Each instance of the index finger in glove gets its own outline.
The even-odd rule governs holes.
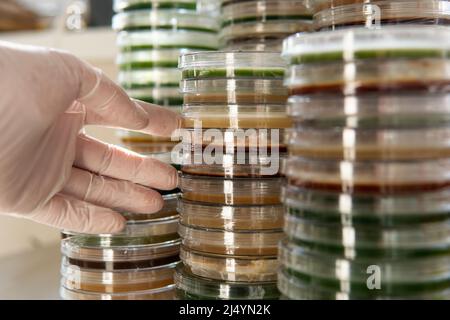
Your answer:
[[[152,135],[169,137],[181,124],[181,117],[176,113],[164,108],[151,104],[130,99],[124,90],[117,85],[100,70],[92,67],[86,63],[70,55],[65,55],[65,59],[76,60],[74,69],[79,79],[80,87],[78,101],[86,107],[86,124],[102,125],[122,128],[139,131]]]

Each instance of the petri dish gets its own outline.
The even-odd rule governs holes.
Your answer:
[[[177,88],[179,84],[180,79],[180,75],[179,71],[175,68],[154,68],[152,69],[140,70],[124,71],[120,71],[118,75],[118,81],[124,89],[128,90],[129,89],[152,88],[166,87]]]
[[[252,128],[246,129],[208,129],[202,130],[201,126],[193,129],[186,128],[182,129],[178,132],[176,138],[180,139],[180,143],[173,151],[178,154],[182,152],[181,159],[190,156],[192,151],[196,157],[206,155],[211,156],[226,154],[237,155],[240,157],[246,157],[245,153],[255,156],[266,157],[264,156],[286,153],[287,149],[284,139],[286,134],[284,129],[256,129]],[[195,162],[204,161],[198,158],[194,158]],[[187,159],[184,162],[192,160]]]
[[[448,158],[411,161],[352,161],[314,160],[298,157],[290,157],[286,162],[285,173],[290,183],[297,186],[320,190],[325,190],[352,193],[366,193],[382,195],[391,194],[404,194],[417,192],[436,191],[447,187],[449,183],[448,175],[450,163]]]
[[[70,290],[80,290],[89,292],[106,293],[120,293],[144,291],[155,289],[163,288],[169,285],[173,284],[174,269],[178,263],[177,262],[167,265],[156,266],[151,268],[136,269],[115,271],[105,271],[97,269],[93,269],[81,268],[75,265],[71,265],[64,257],[61,269],[62,279],[61,283],[64,287]]]
[[[125,70],[134,70],[154,68],[178,68],[178,59],[181,54],[186,53],[190,51],[189,49],[172,49],[154,49],[131,51],[120,52],[117,57],[116,62],[120,69]]]
[[[418,295],[386,296],[377,294],[377,290],[370,290],[366,295],[349,293],[340,291],[328,290],[326,288],[322,288],[316,285],[301,281],[288,274],[284,269],[280,269],[278,276],[278,287],[282,294],[293,300],[406,300],[404,299],[413,300],[448,300],[450,295],[450,290],[445,290]]]
[[[169,286],[162,288],[151,290],[135,292],[119,293],[110,294],[106,293],[100,293],[90,292],[79,290],[71,290],[61,285],[60,291],[60,295],[63,300],[174,300],[175,296],[175,285],[169,285]]]
[[[280,203],[280,197],[281,187],[284,183],[284,179],[279,177],[252,179],[244,178],[226,179],[214,177],[205,177],[180,174],[180,189],[183,191],[182,198],[187,200],[228,205],[271,205]]]
[[[351,161],[355,160],[360,161],[411,161],[446,158],[450,156],[450,131],[449,127],[425,128],[420,127],[387,129],[379,128],[362,129],[344,128],[323,128],[315,129],[304,127],[288,132],[288,139],[289,151],[291,155],[308,158]]]
[[[145,228],[145,223],[150,223],[153,221],[162,221],[158,219],[164,219],[177,216],[177,204],[178,194],[172,194],[163,196],[164,202],[164,206],[159,212],[151,214],[139,214],[128,212],[121,213],[129,222],[131,228],[135,225]],[[162,154],[152,154],[151,157],[156,158],[166,163],[170,163],[170,153],[164,153]],[[128,234],[133,235],[133,231]]]
[[[224,129],[231,128],[235,129],[244,128],[288,128],[292,127],[292,122],[286,113],[286,105],[270,105],[266,104],[250,105],[244,105],[228,104],[224,105],[216,104],[211,104],[207,105],[201,104],[185,104],[183,107],[183,128],[194,128],[197,123],[201,123],[203,128],[220,128]]]
[[[173,111],[181,113],[181,107],[183,103],[183,98],[179,92],[179,89],[174,87],[141,87],[143,88],[127,89],[126,92],[130,97],[149,103],[156,104],[161,106],[168,107]]]
[[[218,30],[218,22],[216,18],[209,15],[205,15],[194,12],[190,12],[186,10],[168,9],[164,10],[135,10],[119,13],[114,16],[112,22],[112,26],[114,30],[121,31],[150,30],[183,30],[210,33],[216,34]]]
[[[210,229],[193,227],[179,224],[179,233],[182,239],[183,246],[191,250],[208,253],[223,255],[252,256],[276,256],[278,252],[278,243],[284,236],[282,229],[266,230],[261,230],[227,231],[219,229]]]
[[[178,210],[180,214],[180,223],[189,226],[211,229],[220,229],[228,231],[251,230],[265,230],[282,229],[284,221],[283,218],[284,210],[282,205],[248,206],[226,206],[195,202],[183,199],[179,199]]]
[[[173,263],[179,261],[179,252],[180,240],[173,240],[160,243],[141,245],[125,244],[121,246],[112,246],[107,242],[101,247],[87,243],[81,238],[73,237],[69,237],[62,240],[61,247],[62,254],[67,258],[69,263],[82,268],[95,269],[99,269],[107,271],[142,268],[148,268]]]
[[[380,227],[376,228],[372,225],[355,225],[335,223],[317,222],[286,215],[285,220],[285,231],[289,239],[300,246],[328,254],[340,255],[346,258],[351,259],[367,257],[380,258],[415,258],[446,255],[450,252],[450,225],[449,220],[411,225],[391,227]]]
[[[329,191],[320,191],[288,185],[283,188],[283,201],[286,208],[286,215],[315,222],[336,223],[349,226],[356,225],[374,226],[373,228],[383,227],[410,226],[418,226],[422,223],[444,222],[449,220],[449,200],[450,192],[448,188],[432,192],[422,192],[399,195],[357,194]]]
[[[405,94],[376,94],[370,93],[356,95],[358,96],[316,95],[292,96],[288,99],[287,113],[294,119],[295,127],[302,127],[322,129],[341,128],[382,129],[403,128],[407,129],[416,128],[432,128],[448,126],[450,119],[450,95],[445,93],[425,94],[418,92],[409,92]]]
[[[283,34],[278,36],[267,36],[251,37],[244,39],[237,39],[231,38],[226,41],[222,40],[221,47],[223,50],[232,51],[242,50],[245,51],[272,51],[281,52],[283,40],[292,34]]]
[[[147,30],[143,31],[132,31],[134,32],[122,31],[117,34],[117,44],[121,52],[151,50],[155,49],[204,50],[214,50],[218,48],[218,43],[217,36],[212,33],[181,30]]]
[[[181,259],[190,270],[194,274],[198,276],[211,279],[227,281],[250,282],[274,282],[277,280],[278,260],[276,256],[231,256],[208,254],[191,250],[182,247],[180,253]]]
[[[343,257],[326,255],[310,251],[287,241],[283,241],[280,246],[280,261],[287,275],[302,282],[329,290],[364,296],[415,296],[431,292],[450,290],[450,273],[448,267],[450,256],[444,256],[435,258],[403,259],[379,259],[373,258],[350,260]],[[379,288],[371,291],[368,286],[368,278],[372,273],[367,271],[376,269],[380,277]]]
[[[206,52],[202,52],[188,53],[181,56],[179,60],[179,68],[182,72],[182,79],[211,79],[224,78],[228,79],[233,78],[278,79],[283,78],[285,72],[286,64],[278,52],[258,52],[222,51],[214,51]]]
[[[289,88],[292,95],[300,94],[327,93],[340,93],[346,95],[371,92],[412,92],[416,91],[433,93],[446,92],[450,77],[447,73],[449,61],[447,58],[450,46],[450,30],[433,26],[411,27],[396,26],[375,30],[360,28],[289,37],[284,43],[284,57],[290,60],[293,65],[287,72],[285,83]],[[351,67],[351,73],[347,71]]]
[[[191,274],[193,273],[186,267],[181,265],[177,267],[175,274],[175,282],[177,290],[177,298],[183,300],[275,300],[279,298],[279,293],[275,282],[258,282],[254,283],[240,282],[232,282],[213,280]]]
[[[164,153],[171,152],[174,147],[176,146],[177,142],[155,142],[151,143],[143,142],[137,142],[125,140],[126,141],[122,141],[122,145],[126,148],[130,150],[144,155],[149,154],[160,153]]]
[[[329,9],[322,10],[314,15],[314,23],[317,30],[335,29],[360,25],[370,28],[379,28],[380,26],[401,24],[414,25],[446,25],[450,24],[450,4],[445,0],[431,0],[429,1],[417,0],[383,1],[369,1],[352,4],[359,1],[341,1],[344,3]]]
[[[243,154],[237,153],[232,153],[224,154],[219,151],[209,153],[205,148],[202,159],[197,159],[195,151],[191,153],[180,152],[181,170],[184,174],[204,176],[210,176],[230,178],[237,178],[248,177],[246,178],[262,177],[281,176],[281,164],[286,158],[286,154],[281,154],[276,152],[265,155],[247,152]]]
[[[166,241],[176,239],[177,237],[177,226],[179,218],[175,212],[175,215],[157,219],[128,221],[126,225],[125,230],[120,233],[112,235],[111,234],[93,235],[74,233],[67,231],[63,231],[67,235],[76,238],[77,240],[89,245],[109,246],[124,245],[128,244],[131,245],[146,244]],[[171,211],[173,213],[173,207]]]
[[[185,104],[235,104],[239,105],[262,104],[268,104],[277,105],[286,104],[288,97],[288,89],[284,87],[282,79],[230,79],[220,78],[218,79],[198,79],[182,80],[180,83],[180,89],[183,94]]]
[[[193,10],[197,9],[197,4],[198,0],[114,0],[114,11],[118,12],[123,11],[143,9],[151,9],[155,10],[162,9],[180,9]]]

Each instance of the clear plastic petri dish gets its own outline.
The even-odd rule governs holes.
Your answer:
[[[219,42],[222,46],[231,42],[242,41],[247,41],[256,38],[279,38],[284,36],[287,37],[293,34],[309,32],[313,31],[313,22],[306,20],[287,20],[285,21],[277,21],[255,22],[235,24],[228,25],[221,29],[219,36]]]
[[[113,17],[112,26],[114,30],[123,31],[148,30],[183,30],[216,34],[219,28],[217,19],[213,16],[191,12],[186,10],[168,9],[163,10],[136,10],[118,13]]]
[[[120,52],[117,57],[116,63],[121,70],[133,70],[157,68],[178,68],[178,59],[180,55],[191,51],[188,49],[168,49],[155,49],[143,50]]]
[[[130,212],[123,212],[122,215],[128,220],[128,224],[130,227],[130,229],[127,228],[125,232],[130,235],[134,235],[133,228],[135,228],[135,230],[139,230],[139,228],[145,229],[147,223],[157,222],[161,221],[160,219],[169,219],[177,216],[177,206],[178,194],[172,194],[163,196],[164,201],[164,205],[162,209],[158,212],[150,214],[138,214]],[[148,156],[159,160],[165,163],[170,163],[170,153],[163,153],[159,154],[152,154]]]
[[[292,120],[286,115],[286,105],[276,105],[260,104],[256,105],[214,104],[209,105],[199,104],[184,104],[182,114],[184,118],[183,123],[183,128],[194,128],[197,123],[201,123],[202,128],[221,128],[225,129],[230,128],[236,129],[243,128],[288,128],[292,127]]]
[[[135,31],[131,32],[123,31],[119,32],[117,38],[117,44],[121,52],[138,51],[160,49],[210,50],[214,50],[218,48],[218,44],[217,35],[210,33],[181,30],[147,30],[145,31]]]
[[[250,179],[244,178],[227,179],[214,177],[205,177],[181,174],[179,186],[183,193],[182,198],[187,200],[211,203],[231,205],[271,205],[280,203],[280,199],[281,187],[284,183],[284,179],[279,177]]]
[[[244,39],[233,39],[233,38],[226,40],[222,39],[220,45],[223,50],[230,51],[235,51],[239,50],[248,51],[272,51],[281,52],[282,48],[282,44],[284,39],[292,34],[287,33],[277,36],[269,36],[251,37]]]
[[[180,253],[181,259],[190,270],[194,274],[198,276],[211,279],[227,281],[252,282],[266,282],[270,281],[274,282],[277,280],[278,260],[276,256],[231,256],[211,254],[207,254],[195,251],[182,247]]]
[[[135,10],[146,9],[158,10],[159,9],[174,9],[197,10],[197,3],[202,1],[194,0],[114,0],[114,11],[118,12],[123,11]]]
[[[291,184],[312,189],[354,193],[366,193],[382,195],[391,194],[403,194],[439,190],[447,187],[449,183],[450,162],[448,158],[417,161],[345,161],[323,160],[312,160],[299,157],[290,157],[286,162],[286,166],[283,168],[288,179]]]
[[[228,231],[251,230],[265,230],[282,229],[284,221],[283,218],[284,210],[282,205],[248,206],[227,206],[194,202],[183,199],[179,199],[178,210],[180,214],[180,223],[188,226],[192,226],[200,228],[215,229],[220,229]]]
[[[193,227],[179,224],[179,233],[182,239],[182,245],[191,250],[207,253],[225,255],[250,256],[276,256],[278,252],[278,243],[284,236],[282,229],[266,230],[259,230],[227,231],[219,229],[210,229]]]
[[[181,161],[181,171],[186,174],[204,176],[211,176],[229,178],[241,178],[245,177],[249,178],[264,177],[281,176],[281,169],[282,163],[286,158],[286,154],[275,153],[264,155],[256,153],[231,153],[225,154],[218,152],[214,152],[210,153],[204,152],[201,159],[197,159],[195,151],[191,153],[180,152],[178,157]]]
[[[375,129],[329,128],[313,129],[306,127],[290,131],[288,137],[289,151],[291,155],[308,158],[352,161],[354,160],[361,161],[365,160],[380,161],[413,161],[431,159],[440,159],[450,157],[450,131],[449,127],[431,128],[420,128]]]
[[[175,285],[169,285],[169,286],[162,288],[144,291],[135,292],[117,293],[112,294],[110,293],[100,293],[90,292],[79,290],[71,290],[61,285],[60,291],[60,295],[63,300],[175,300]]]
[[[321,254],[310,251],[285,240],[280,244],[280,262],[290,276],[306,283],[310,283],[326,289],[360,295],[371,295],[375,291],[377,296],[407,296],[423,294],[432,291],[450,290],[450,272],[448,267],[450,260],[449,255],[432,258],[406,259],[389,259],[371,258],[351,260],[341,257]],[[368,270],[375,270],[380,276],[379,286],[377,290],[370,290],[368,286]]]
[[[80,290],[89,292],[106,293],[120,293],[144,291],[162,288],[167,286],[173,284],[174,269],[178,263],[176,262],[168,265],[164,265],[147,268],[125,270],[107,271],[96,269],[81,268],[75,265],[71,265],[64,257],[61,268],[62,280],[61,285],[70,290]]]
[[[357,225],[311,221],[288,215],[285,218],[285,231],[289,239],[299,246],[327,254],[332,254],[350,259],[373,257],[374,258],[417,258],[450,254],[450,224],[449,220],[438,222],[425,223],[413,225],[390,227],[375,227],[371,225]]]
[[[141,268],[146,268],[173,263],[179,261],[179,254],[180,240],[174,240],[158,243],[140,245],[126,244],[113,246],[108,242],[102,243],[100,247],[96,243],[86,242],[82,237],[69,237],[62,240],[61,247],[62,254],[67,258],[69,263],[82,268],[95,269],[101,269],[107,271]]]
[[[450,290],[439,290],[417,295],[407,295],[407,294],[400,296],[379,294],[379,290],[368,290],[367,294],[357,294],[345,292],[338,290],[330,290],[314,284],[314,282],[304,282],[290,275],[285,269],[281,268],[278,274],[278,288],[283,295],[293,300],[406,300],[448,300],[450,297]]]
[[[242,282],[234,282],[220,281],[197,276],[193,274],[186,266],[179,265],[176,270],[175,275],[175,281],[177,294],[177,298],[181,300],[187,299],[192,300],[275,300],[279,298],[279,293],[275,282],[258,282],[254,283]]]
[[[167,107],[174,111],[181,113],[182,108],[181,107],[183,103],[183,98],[179,91],[179,88],[175,87],[143,87],[141,88],[127,89],[126,92],[130,97],[149,103],[156,104],[162,106]],[[143,133],[139,135],[144,136]]]
[[[315,222],[338,223],[345,225],[363,225],[377,227],[416,226],[419,230],[422,223],[446,222],[450,218],[449,209],[450,189],[446,188],[435,192],[422,192],[400,195],[386,195],[354,194],[330,191],[318,191],[289,185],[283,188],[283,201],[286,208],[286,215]]]
[[[185,162],[191,163],[190,157],[193,151],[195,157],[200,157],[221,154],[237,155],[245,158],[247,153],[256,156],[263,157],[271,155],[277,155],[288,152],[284,139],[286,134],[284,129],[256,129],[252,128],[246,129],[203,129],[198,127],[193,129],[185,128],[179,131],[175,138],[179,139],[180,143],[174,150],[175,154],[183,153],[180,157]],[[195,162],[204,160],[195,160],[203,158],[194,158]]]
[[[181,56],[179,62],[179,68],[182,72],[183,79],[202,79],[239,78],[272,79],[279,79],[283,78],[285,72],[286,64],[278,52],[259,52],[255,51],[251,52],[229,51],[212,51],[208,52],[202,52],[188,53]]]
[[[199,80],[193,79],[191,80],[182,80],[180,83],[180,88],[183,95],[185,104],[240,104],[244,105],[255,104],[286,104],[288,97],[288,91],[283,84],[283,80],[279,79],[204,79]]]
[[[125,229],[120,233],[112,235],[111,234],[93,235],[74,233],[67,231],[63,232],[68,236],[75,237],[86,243],[93,245],[112,246],[128,244],[145,244],[165,241],[175,239],[177,238],[177,225],[179,218],[177,213],[173,211],[174,207],[173,201],[176,201],[176,195],[172,197],[172,203],[167,208],[169,213],[172,213],[176,215],[167,216],[161,211],[163,217],[157,219],[145,214],[141,217],[148,220],[131,220],[127,221]],[[136,218],[136,215],[125,214],[130,218]]]
[[[162,88],[166,87],[177,88],[181,77],[180,72],[175,68],[155,68],[151,69],[140,70],[124,71],[120,71],[118,75],[118,82],[126,89],[156,88]]]
[[[430,26],[412,27],[397,26],[374,30],[360,28],[289,37],[284,43],[283,55],[294,64],[287,72],[285,83],[290,89],[291,95],[300,94],[324,93],[329,92],[350,95],[365,92],[412,92],[416,91],[433,93],[446,92],[450,77],[447,71],[450,61],[447,57],[450,47],[450,29]]]
[[[353,96],[317,95],[292,96],[288,99],[287,112],[294,120],[296,127],[301,127],[327,129],[335,128],[370,129],[403,128],[409,129],[414,128],[434,128],[450,125],[450,95],[445,93],[427,94],[412,92],[405,94],[376,94],[370,93]]]
[[[412,0],[388,1],[383,0],[379,1],[372,1],[366,2],[360,1],[356,4],[345,4],[321,11],[315,14],[314,19],[314,23],[317,30],[336,29],[345,27],[360,26],[364,26],[370,28],[378,28],[385,25],[395,25],[399,24],[416,25],[446,25],[450,24],[450,4],[445,0],[432,0],[428,1],[418,0]],[[353,3],[357,1],[342,1]]]

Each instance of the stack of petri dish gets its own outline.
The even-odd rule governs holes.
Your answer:
[[[291,64],[285,80],[291,94],[288,104],[288,112],[295,124],[288,135],[289,155],[284,171],[289,181],[282,195],[286,207],[285,226],[287,237],[280,246],[279,290],[290,299],[450,299],[450,223],[448,209],[450,202],[450,144],[450,29],[434,26],[387,26],[380,29],[355,28],[291,36],[284,43],[283,55]]]
[[[220,35],[221,43],[221,47],[226,50],[247,50],[270,51],[281,51],[281,45],[284,38],[292,34],[299,32],[308,32],[312,30],[312,14],[310,9],[308,0],[252,0],[248,1],[232,0],[222,0],[222,26]]]
[[[450,25],[450,4],[448,0],[346,0],[320,0],[311,2],[312,10],[317,13],[314,16],[314,23],[317,30],[331,30],[354,26],[363,26],[371,28],[378,28],[385,25],[409,24],[430,25]]]
[[[279,295],[276,284],[278,242],[283,236],[283,208],[281,204],[280,193],[284,179],[280,174],[280,161],[285,155],[286,149],[280,141],[284,129],[290,127],[292,123],[286,113],[287,89],[283,86],[285,63],[277,52],[202,52],[182,55],[179,65],[182,71],[181,89],[184,95],[184,124],[183,139],[179,151],[182,161],[180,183],[182,194],[178,207],[180,218],[179,232],[182,239],[181,258],[184,264],[179,266],[175,275],[178,299],[275,299]]]
[[[122,213],[128,220],[126,228],[121,234],[113,235],[89,235],[64,232],[61,248],[63,256],[61,270],[62,277],[60,294],[63,299],[68,300],[170,300],[174,298],[174,271],[179,261],[180,240],[177,231],[178,224],[177,203],[177,195],[167,195],[165,199],[165,206],[160,212],[153,214],[142,214]]]
[[[179,91],[180,72],[177,68],[178,58],[180,54],[193,51],[206,50],[214,50],[218,48],[218,37],[219,19],[213,11],[215,0],[208,3],[204,0],[115,0],[114,6],[117,13],[113,19],[113,28],[118,31],[117,43],[119,48],[117,60],[119,71],[118,81],[130,97],[167,107],[177,111],[181,111],[182,97]],[[138,152],[161,152],[172,148],[175,144],[169,139],[164,139],[127,131],[122,131],[120,135],[122,142],[126,147]]]

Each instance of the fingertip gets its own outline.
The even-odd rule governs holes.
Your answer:
[[[162,210],[164,206],[164,200],[162,196],[158,193],[154,192],[156,193],[154,197],[152,199],[151,204],[149,210],[151,211],[148,213],[156,213]]]
[[[92,234],[114,234],[121,233],[125,229],[126,225],[126,220],[120,213],[107,209],[106,209],[102,212],[93,213],[96,215],[92,218],[93,223],[89,224],[83,233]]]

